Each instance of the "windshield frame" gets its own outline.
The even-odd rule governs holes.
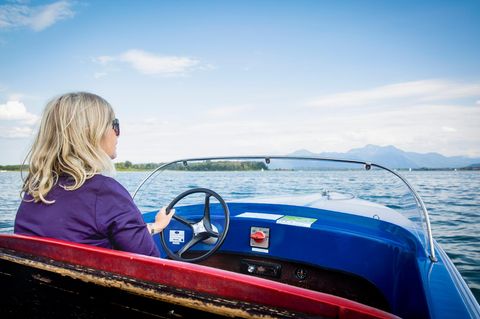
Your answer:
[[[229,160],[262,160],[269,164],[271,159],[286,160],[304,160],[334,162],[353,164],[359,164],[364,166],[365,170],[369,170],[373,167],[389,172],[398,178],[409,190],[413,196],[418,207],[422,212],[426,228],[427,234],[429,259],[433,262],[437,262],[434,246],[429,214],[425,205],[419,194],[409,182],[402,175],[395,171],[384,166],[375,163],[364,161],[321,157],[301,156],[253,155],[255,156],[227,156],[190,158],[175,160],[161,165],[152,171],[139,185],[134,192],[132,196],[134,200],[138,192],[145,183],[148,180],[156,173],[175,163],[183,163],[185,166],[187,162],[206,161]]]

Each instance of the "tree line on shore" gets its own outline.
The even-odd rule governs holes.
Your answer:
[[[203,162],[199,162],[187,163],[187,165],[182,163],[173,164],[166,169],[172,170],[191,171],[235,171],[258,170],[268,170],[267,166],[264,162],[250,161],[205,161]],[[119,162],[114,164],[117,171],[147,171],[152,170],[164,164],[165,163],[145,163],[135,164],[129,161],[125,161],[123,162]],[[0,165],[0,171],[28,171],[28,165],[5,165]]]
[[[198,171],[234,171],[257,170],[269,170],[268,166],[263,162],[257,161],[205,161],[203,162],[195,162],[185,165],[182,163],[178,163],[173,165],[168,168],[169,170]],[[129,161],[122,162],[119,162],[114,164],[117,171],[151,171],[165,163],[143,163],[135,164]],[[28,165],[4,165],[0,165],[0,171],[28,171]],[[418,169],[412,169],[416,171],[432,171],[453,170],[453,168],[422,168]],[[475,164],[465,167],[455,169],[457,170],[480,170],[480,164]]]
[[[204,161],[202,162],[176,163],[168,166],[167,170],[194,171],[236,171],[259,170],[268,170],[267,166],[264,162],[254,161]],[[126,162],[115,163],[115,166],[118,171],[135,171],[152,170],[164,164],[165,163],[150,163],[134,164],[129,161],[124,161]]]

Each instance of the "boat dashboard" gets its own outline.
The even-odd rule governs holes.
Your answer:
[[[422,300],[421,293],[414,293],[420,280],[410,280],[419,274],[415,257],[422,252],[421,246],[408,228],[408,223],[395,211],[383,206],[353,198],[339,198],[335,207],[332,202],[313,197],[293,198],[247,199],[228,202],[227,206],[229,211],[228,232],[220,248],[208,257],[195,262],[202,265],[263,278],[346,298],[390,312],[401,305],[392,303],[399,293],[404,294],[404,303]],[[204,223],[204,204],[175,207],[178,219],[174,219],[161,235],[155,235],[154,239],[163,257],[169,257],[165,249],[175,252],[190,244],[195,236],[195,226]],[[212,248],[219,238],[210,238],[197,241],[182,255],[185,259],[197,257]],[[212,228],[221,234],[225,228],[225,219],[221,204],[210,204],[209,215]],[[143,214],[146,222],[153,222],[156,211]]]

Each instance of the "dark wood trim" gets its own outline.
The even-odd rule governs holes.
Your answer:
[[[217,253],[199,264],[211,267],[250,275],[243,265],[246,263],[262,265],[266,268],[273,267],[280,270],[278,276],[272,276],[268,271],[266,275],[252,274],[255,276],[307,289],[330,294],[359,302],[386,311],[392,311],[387,300],[375,285],[361,277],[353,274],[319,267],[282,260],[262,257],[251,256],[247,258],[244,256],[235,254]],[[306,278],[300,279],[297,274],[299,271],[304,271]]]

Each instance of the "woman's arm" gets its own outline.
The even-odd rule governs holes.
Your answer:
[[[108,238],[114,249],[137,253],[152,256],[160,257],[160,254],[155,244],[139,211],[129,193],[117,182],[111,178],[105,177],[105,181],[97,193],[96,204],[96,214],[97,228],[100,235]],[[163,227],[163,224],[158,225]],[[171,219],[171,215],[168,220]]]

